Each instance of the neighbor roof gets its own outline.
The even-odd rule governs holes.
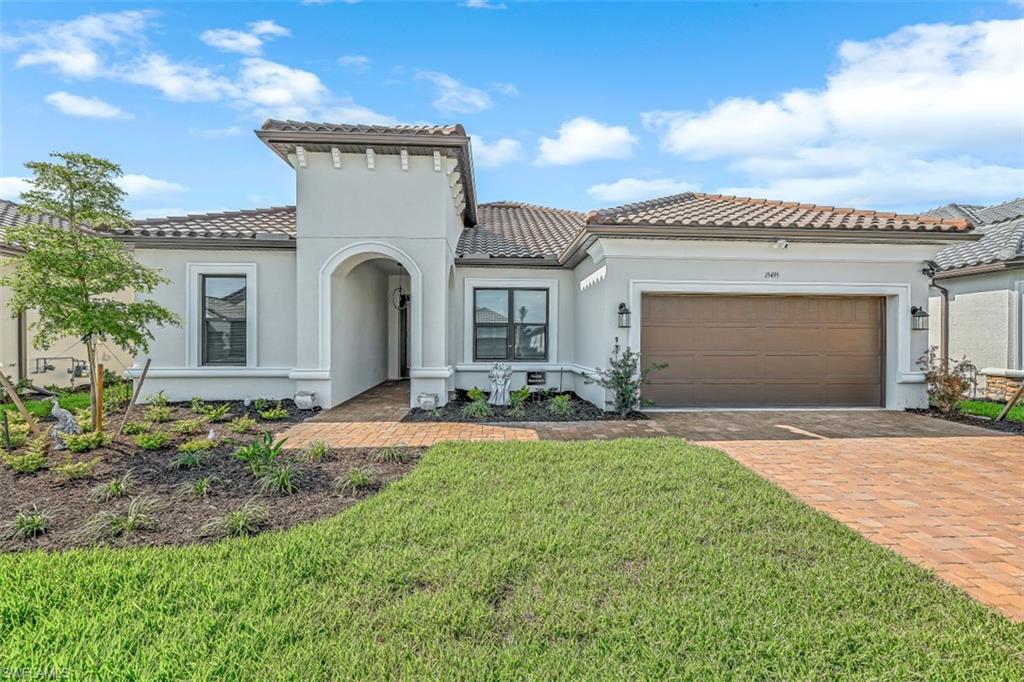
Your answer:
[[[1018,217],[1024,214],[1024,198],[1019,198],[1006,202],[989,206],[951,203],[926,212],[926,215],[941,217],[966,217],[980,229],[983,224],[994,223]]]
[[[586,218],[587,224],[608,225],[678,226],[699,227],[850,230],[968,232],[972,223],[965,217],[941,217],[926,215],[911,215],[743,197],[688,192],[667,197],[590,212]]]
[[[1009,263],[1015,261],[1024,262],[1024,197],[992,206],[968,206],[969,210],[977,218],[976,228],[981,237],[979,241],[955,244],[939,252],[935,259],[940,268],[949,275],[957,271],[980,266]],[[945,214],[950,211],[963,209],[964,205],[950,204],[933,211]]]
[[[455,136],[466,137],[465,128],[460,124],[434,125],[397,125],[393,126],[352,124],[339,124],[319,122],[267,119],[261,127],[261,131],[292,132],[318,132],[369,135],[411,135],[434,136]]]

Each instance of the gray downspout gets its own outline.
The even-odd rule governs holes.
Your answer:
[[[938,270],[938,266],[934,262],[928,261],[922,273],[930,278],[930,286],[940,291],[941,300],[940,360],[942,364],[943,371],[948,373],[949,359],[949,332],[950,328],[949,313],[949,290],[935,282],[935,275]]]
[[[27,376],[27,320],[24,312],[18,314],[17,319],[17,339],[16,346],[17,368],[17,381],[24,380]]]

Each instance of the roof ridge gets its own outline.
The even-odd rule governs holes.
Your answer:
[[[493,207],[500,206],[526,208],[570,214],[577,216],[581,216],[585,215],[583,212],[567,209],[511,200],[500,200],[496,201],[488,202],[477,204],[481,207]]]
[[[693,197],[700,197],[709,196],[702,193],[696,192],[683,192],[665,196],[639,201],[601,209],[597,209],[585,212],[589,222],[592,215],[595,217],[607,214],[617,213],[655,207],[679,199]]]
[[[262,208],[246,209],[240,209],[229,211],[185,214],[134,220],[132,225],[141,226],[148,224],[186,221],[199,218],[212,218],[227,217],[284,211],[295,210],[295,205],[280,205]]]

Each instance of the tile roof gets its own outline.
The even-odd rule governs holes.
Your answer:
[[[938,253],[935,260],[943,271],[947,271],[974,266],[1003,262],[1024,258],[1024,197],[992,206],[971,206],[965,207],[977,218],[976,229],[982,236],[979,241],[955,244]],[[964,205],[950,204],[934,210],[932,213],[946,214],[950,211],[964,209]]]
[[[23,214],[20,209],[21,205],[15,202],[0,199],[0,243],[7,243],[6,234],[7,228],[24,226],[31,224],[44,224],[67,228],[69,224],[65,220],[51,215],[41,214]]]
[[[463,230],[456,251],[459,258],[557,258],[584,227],[584,215],[578,212],[515,202],[502,201],[478,205],[477,225]]]
[[[149,219],[136,221],[132,227],[116,232],[134,237],[189,238],[266,239],[294,240],[296,235],[296,213],[294,205],[265,208]]]
[[[587,213],[587,224],[622,225],[792,229],[967,232],[972,228],[968,219],[922,215],[910,215],[760,199],[690,192],[642,202]]]
[[[349,124],[341,124],[318,122],[268,119],[261,125],[261,130],[265,131],[288,132],[320,132],[333,133],[360,134],[446,136],[467,136],[464,127],[460,124],[434,125],[398,125],[394,126]]]

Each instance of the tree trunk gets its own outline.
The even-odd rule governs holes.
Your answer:
[[[98,387],[96,357],[96,351],[93,336],[86,337],[86,347],[89,366],[90,386],[90,403],[93,431],[97,422],[98,397],[97,393]]]

